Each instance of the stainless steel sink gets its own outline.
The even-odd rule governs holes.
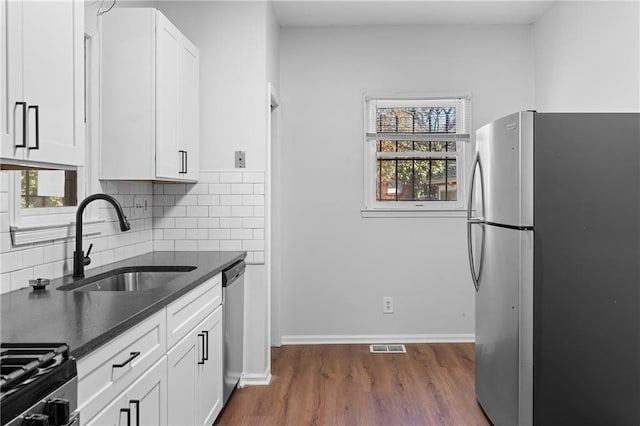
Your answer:
[[[101,291],[136,292],[154,289],[165,285],[196,268],[195,266],[180,266],[158,266],[126,267],[113,270],[106,273],[87,278],[78,282],[59,287],[58,290],[69,291]]]

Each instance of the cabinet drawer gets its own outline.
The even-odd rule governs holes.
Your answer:
[[[90,419],[123,391],[146,370],[166,353],[166,324],[165,309],[154,315],[82,359],[78,361],[78,405],[82,418]]]
[[[194,327],[213,311],[216,307],[222,303],[222,293],[221,274],[217,274],[212,278],[172,303],[167,308],[167,346],[170,348],[185,336]]]

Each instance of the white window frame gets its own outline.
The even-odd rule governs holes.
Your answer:
[[[470,166],[471,138],[469,134],[471,127],[471,96],[467,94],[436,95],[430,94],[392,95],[388,94],[364,95],[364,140],[363,159],[364,181],[364,205],[361,211],[362,217],[462,217],[466,215],[467,192],[468,181],[466,173]],[[457,157],[457,201],[377,201],[376,196],[377,174],[377,159],[387,155],[377,153],[376,142],[384,137],[376,133],[376,107],[396,107],[431,106],[456,106],[457,133],[453,134],[421,135],[406,135],[407,140],[433,140],[456,141],[457,152],[440,153],[436,152],[420,153],[427,158],[448,157]],[[402,153],[391,155],[395,157],[402,157]]]

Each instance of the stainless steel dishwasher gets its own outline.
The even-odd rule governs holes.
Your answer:
[[[222,294],[222,306],[224,339],[223,372],[223,399],[225,404],[238,383],[243,370],[243,345],[244,323],[244,275],[246,264],[243,260],[237,262],[222,272],[222,281],[223,285]]]

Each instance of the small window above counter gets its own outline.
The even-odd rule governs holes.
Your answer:
[[[102,136],[100,154],[100,180],[139,180],[173,182],[196,182],[198,177],[199,125],[199,50],[158,10],[151,8],[117,8],[102,16]]]

